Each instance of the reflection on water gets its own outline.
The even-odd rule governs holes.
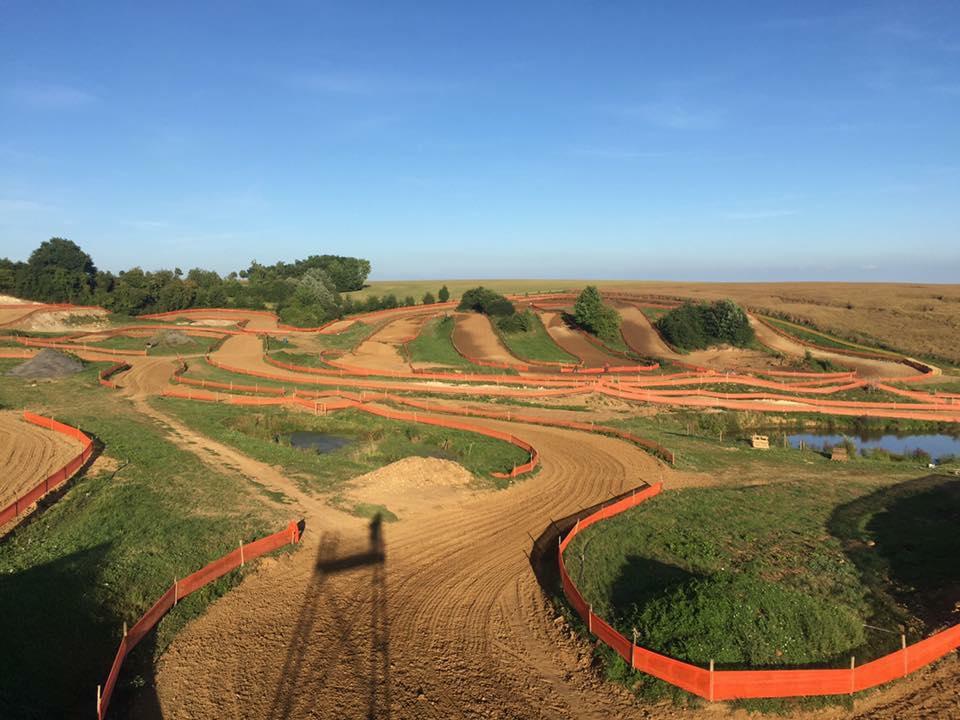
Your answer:
[[[954,455],[960,456],[960,438],[942,434],[919,434],[898,436],[891,434],[869,437],[854,435],[799,433],[787,435],[791,447],[798,448],[801,442],[807,447],[821,450],[828,446],[836,446],[842,444],[845,438],[850,440],[859,451],[878,448],[900,455],[908,455],[918,450],[925,452],[935,460]]]
[[[319,432],[311,431],[295,431],[290,434],[289,441],[291,446],[303,450],[311,450],[320,453],[328,453],[346,445],[350,442],[347,438],[340,437]]]

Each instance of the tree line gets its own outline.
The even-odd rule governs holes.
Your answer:
[[[229,307],[255,309],[273,308],[285,322],[300,325],[317,325],[353,312],[381,308],[383,301],[377,298],[356,303],[343,293],[363,288],[371,268],[369,260],[338,255],[313,255],[301,260],[265,265],[253,261],[248,268],[222,276],[215,271],[196,268],[183,272],[180,268],[146,271],[137,267],[116,274],[97,268],[92,258],[75,243],[64,238],[53,238],[42,243],[25,262],[0,257],[0,292],[39,302],[100,305],[115,313],[136,315],[203,307]]]

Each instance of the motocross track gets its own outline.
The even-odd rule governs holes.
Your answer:
[[[156,720],[234,718],[612,718],[729,718],[738,720],[757,717],[720,703],[690,710],[667,705],[640,704],[622,687],[601,681],[590,668],[590,648],[554,617],[528,558],[536,539],[546,535],[555,547],[552,522],[642,483],[662,481],[667,488],[714,483],[710,476],[677,472],[626,441],[572,430],[473,418],[470,423],[518,435],[540,451],[541,470],[501,491],[480,490],[467,484],[461,468],[427,465],[415,458],[356,479],[343,488],[345,495],[396,510],[401,520],[379,527],[382,541],[373,541],[369,522],[332,508],[322,496],[309,495],[281,471],[201,434],[164,412],[162,402],[149,400],[167,389],[176,363],[171,357],[138,357],[115,380],[140,411],[165,427],[171,440],[215,467],[230,469],[290,499],[283,511],[306,519],[303,546],[293,553],[261,561],[253,573],[178,634],[157,664],[154,687],[141,692],[132,716]],[[789,715],[794,719],[889,718],[916,720],[960,715],[960,663],[953,655],[935,667],[924,669],[886,689],[857,699],[854,714],[838,708]],[[396,350],[430,315],[399,315],[341,361],[356,366],[367,356],[370,369],[410,370]],[[265,364],[261,340],[254,333],[230,336],[213,357],[234,367],[305,383],[305,376]],[[545,325],[578,349],[558,344],[595,366],[622,364],[563,325],[557,314],[544,313]],[[636,415],[653,410],[600,395],[590,395],[585,403],[599,420],[626,408]],[[523,408],[522,413],[583,420],[582,414],[562,409]],[[252,314],[251,321],[270,327],[270,319]],[[487,403],[486,408],[504,411],[505,406]]]
[[[455,318],[455,324],[452,336],[454,346],[469,359],[480,360],[485,362],[510,365],[515,365],[520,363],[519,359],[510,354],[492,328],[490,319],[486,316],[478,313],[456,313]]]
[[[74,458],[83,449],[79,442],[60,433],[45,429],[24,421],[18,411],[0,411],[0,487],[0,507],[5,507]]]
[[[568,327],[559,312],[539,312],[542,321],[548,333],[557,345],[570,354],[580,359],[584,367],[595,368],[621,365],[625,363],[624,359],[606,353],[589,341],[579,332]]]

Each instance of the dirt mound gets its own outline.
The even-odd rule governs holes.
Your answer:
[[[473,495],[468,489],[475,477],[459,464],[453,461],[435,458],[409,457],[400,460],[356,478],[350,482],[346,495],[351,499],[361,502],[383,505],[402,519],[421,510],[430,511]]]
[[[17,497],[21,496],[50,474],[59,469],[80,452],[81,444],[61,433],[54,432],[23,421],[18,412],[0,411],[0,466],[4,471],[0,476],[0,507],[5,507]]]
[[[80,372],[83,368],[82,362],[74,356],[53,349],[45,348],[32,358],[8,371],[7,375],[25,378],[48,379],[64,377]]]
[[[194,344],[194,340],[190,336],[183,332],[178,330],[162,331],[152,336],[149,341],[149,346],[181,347]]]

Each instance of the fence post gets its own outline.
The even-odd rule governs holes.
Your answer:
[[[905,637],[905,633],[901,633],[901,642],[903,657],[903,672],[904,678],[908,673],[908,667],[907,646]]]
[[[174,599],[174,607],[178,602],[179,598],[178,591],[178,581],[176,577],[174,579],[174,592],[175,590]]]
[[[588,606],[588,631],[593,635],[593,613],[592,604]]]
[[[101,716],[101,706],[102,702],[101,691],[101,685],[97,684],[97,714],[98,720]]]
[[[630,664],[632,669],[637,669],[637,658],[636,658],[638,646],[637,640],[638,636],[638,631],[634,626],[632,629],[632,636],[631,657]]]
[[[709,698],[710,702],[714,702],[714,698],[715,694],[714,690],[715,686],[714,665],[714,661],[715,660],[711,659],[709,665]]]
[[[241,567],[245,565],[244,549],[242,539],[241,539],[239,543],[240,557],[240,561]]]
[[[850,695],[853,695],[855,686],[855,656],[851,656],[850,661],[850,674],[851,680],[850,691]]]

